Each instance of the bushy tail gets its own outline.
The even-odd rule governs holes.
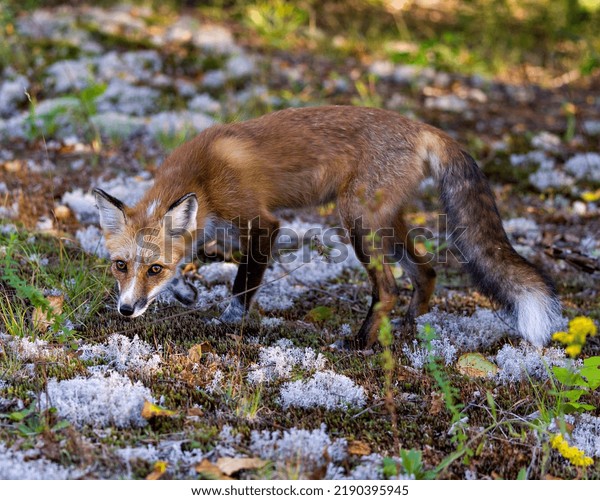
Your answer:
[[[445,166],[432,170],[440,185],[441,200],[446,213],[448,226],[456,234],[460,234],[453,243],[466,258],[466,267],[480,290],[514,316],[519,334],[535,345],[541,346],[548,342],[553,332],[559,328],[561,317],[561,306],[552,281],[513,249],[507,237],[490,187],[484,175],[473,158],[458,148],[451,156],[445,151]],[[457,228],[465,228],[462,233]]]

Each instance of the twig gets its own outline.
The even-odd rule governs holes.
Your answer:
[[[382,406],[386,404],[386,401],[380,401],[380,402],[374,405],[369,407],[362,411],[352,417],[352,419],[355,419],[367,412],[371,412],[374,409]]]

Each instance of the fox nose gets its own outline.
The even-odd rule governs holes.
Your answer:
[[[126,304],[122,304],[121,306],[120,304],[119,311],[120,313],[125,316],[131,316],[134,312],[134,307],[133,307],[130,305]]]

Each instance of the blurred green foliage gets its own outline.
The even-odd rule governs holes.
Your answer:
[[[449,71],[474,72],[489,74],[512,73],[525,66],[543,67],[553,76],[577,69],[583,76],[600,67],[600,0],[397,0],[302,0],[296,1],[274,0],[134,0],[130,3],[151,5],[158,11],[183,12],[221,21],[237,23],[248,30],[242,36],[276,50],[312,50],[335,55],[359,57],[386,56],[395,62],[432,66]],[[0,0],[0,36],[6,35],[6,28],[21,11],[61,4],[81,4],[76,0]],[[98,6],[118,5],[126,2],[111,0],[95,0],[88,3]]]

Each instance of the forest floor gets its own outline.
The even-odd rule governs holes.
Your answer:
[[[348,259],[332,264],[314,243],[294,252],[294,263],[272,263],[248,320],[238,327],[224,326],[216,320],[230,296],[235,264],[219,261],[197,262],[186,270],[200,293],[196,307],[185,309],[166,295],[134,321],[121,317],[115,307],[116,290],[103,245],[91,188],[100,187],[131,205],[142,196],[167,153],[189,137],[214,123],[246,119],[291,106],[346,104],[385,107],[439,127],[457,139],[473,154],[491,182],[507,232],[516,249],[555,280],[567,321],[579,315],[600,321],[600,108],[598,75],[544,86],[393,63],[385,59],[268,48],[244,36],[243,27],[138,8],[77,8],[37,9],[14,20],[11,37],[11,64],[4,66],[0,92],[0,478],[182,478],[234,476],[244,478],[600,478],[600,395],[579,382],[567,383],[552,368],[578,373],[584,360],[600,355],[600,337],[590,338],[574,362],[558,342],[540,350],[520,341],[511,326],[486,298],[474,290],[467,275],[454,260],[436,265],[438,279],[430,313],[418,319],[414,338],[397,331],[393,346],[361,352],[339,350],[335,342],[354,333],[367,310],[370,293],[367,277],[348,246]],[[439,256],[445,249],[435,186],[426,180],[407,217],[412,226],[433,232],[421,249]],[[299,233],[340,226],[334,205],[280,214],[284,224]],[[587,467],[573,465],[550,444],[557,432],[597,463]],[[411,283],[398,267],[396,274],[401,296],[391,320],[402,318],[412,294]],[[581,390],[578,401],[567,389]]]

